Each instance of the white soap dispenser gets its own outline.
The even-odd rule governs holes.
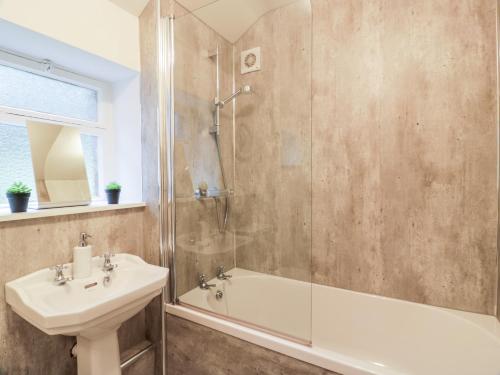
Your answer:
[[[88,233],[80,233],[80,239],[79,246],[74,247],[73,254],[73,278],[77,279],[89,277],[91,275],[92,253],[92,246],[87,244],[87,239],[91,237]]]

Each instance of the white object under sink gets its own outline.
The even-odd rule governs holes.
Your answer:
[[[97,257],[93,258],[92,274],[88,278],[72,280],[63,285],[54,284],[54,270],[44,269],[12,281],[5,284],[6,301],[16,313],[33,325],[49,335],[77,336],[78,375],[120,375],[120,362],[117,331],[121,324],[144,308],[154,297],[160,294],[167,281],[168,269],[148,264],[139,257],[128,254],[118,254],[112,258],[113,263],[119,265],[111,274],[110,283],[104,283],[105,274],[102,270],[103,260]],[[71,263],[64,272],[71,276]]]

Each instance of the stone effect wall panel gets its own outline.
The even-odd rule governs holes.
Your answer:
[[[311,8],[309,0],[299,0],[289,5],[267,13],[258,20],[235,44],[235,72],[236,88],[248,83],[252,86],[253,95],[239,97],[236,104],[235,147],[236,170],[235,203],[233,215],[236,232],[236,263],[238,267],[305,281],[311,281],[311,75]],[[261,47],[262,70],[248,74],[240,75],[240,55],[242,51],[254,47]]]
[[[496,1],[475,1],[427,0],[415,2],[313,0],[313,234],[313,282],[429,304],[494,315],[497,274],[497,198],[496,183],[497,153],[496,75]]]
[[[312,375],[341,375],[261,347],[198,324],[167,314],[167,359],[168,373],[172,375],[227,375],[231,374],[246,375],[270,375],[274,374],[299,375],[305,374]]]
[[[154,0],[150,0],[143,11],[139,18],[141,65],[141,121],[142,165],[142,181],[143,199],[147,205],[144,215],[143,231],[145,258],[149,263],[160,264],[159,196],[158,165],[158,124],[157,111],[158,101],[157,68],[158,57],[156,27],[156,9]],[[146,338],[155,344],[154,366],[156,374],[161,374],[162,357],[161,352],[161,340],[162,336],[161,325],[161,297],[157,297],[145,308],[146,322]],[[142,364],[133,367],[141,369],[145,360]]]

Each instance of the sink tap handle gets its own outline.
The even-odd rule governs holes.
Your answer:
[[[59,264],[52,266],[48,269],[53,270],[57,272],[61,272],[64,270],[62,269],[67,269],[67,266],[62,264]]]
[[[64,274],[64,269],[68,269],[66,265],[59,264],[49,268],[50,270],[54,270],[56,272],[54,280],[55,285],[64,285],[67,281],[71,281],[73,277],[66,277]]]
[[[102,257],[106,260],[104,261],[110,261],[111,257],[113,257],[116,255],[110,251],[106,252],[100,257]]]
[[[117,267],[119,265],[115,264],[113,265],[111,262],[111,258],[115,256],[116,255],[110,252],[107,252],[102,255],[103,259],[104,257],[103,271],[111,271]]]

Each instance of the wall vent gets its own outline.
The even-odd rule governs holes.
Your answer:
[[[256,47],[241,52],[241,74],[244,74],[261,70],[261,47]]]

